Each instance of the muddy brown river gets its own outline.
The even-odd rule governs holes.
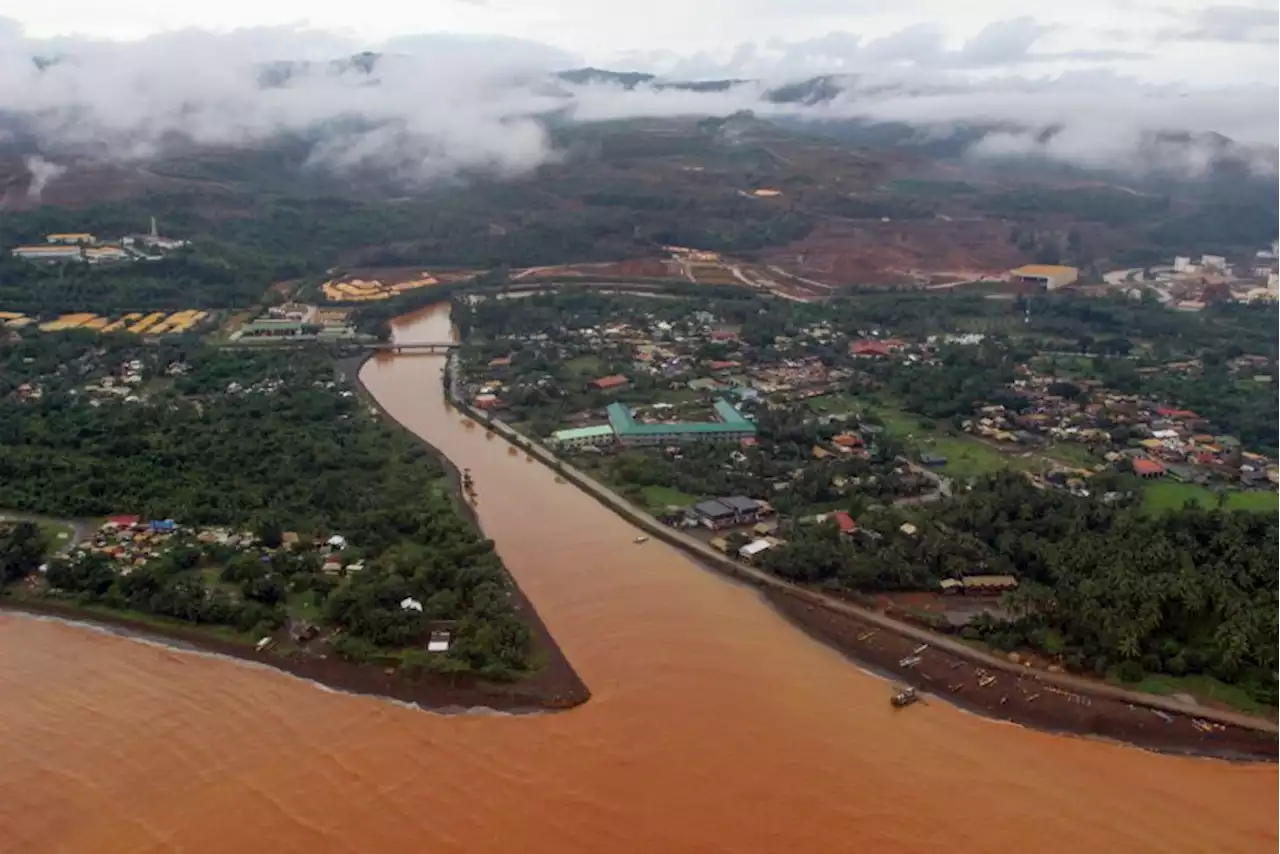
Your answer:
[[[544,469],[464,424],[442,404],[439,356],[384,356],[365,367],[363,379],[389,411],[475,475],[484,527],[594,696],[570,712],[518,717],[482,714],[451,718],[371,698],[338,694],[272,670],[11,614],[0,615],[0,852],[279,854],[629,852],[1037,852],[1274,852],[1277,847],[1277,768],[1168,756],[987,721],[936,702],[893,713],[887,686],[777,617],[754,591],[703,570],[660,542],[633,545],[634,529]],[[435,308],[397,326],[401,340],[439,340],[450,332],[446,311]]]

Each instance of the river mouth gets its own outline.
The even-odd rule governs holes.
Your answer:
[[[439,356],[379,356],[361,374],[388,412],[473,474],[481,494],[478,509],[486,532],[592,694],[592,701],[564,713],[513,717],[433,715],[364,697],[328,693],[271,672],[44,622],[0,616],[0,852],[271,852],[275,854],[420,851],[495,854],[772,852],[919,852],[1077,854],[1080,850],[1245,854],[1276,849],[1275,768],[1173,757],[998,724],[932,702],[895,714],[887,703],[892,688],[778,618],[758,592],[696,568],[687,557],[657,541],[635,546],[633,528],[540,465],[515,456],[442,405]],[[439,337],[449,318],[436,311],[397,327],[397,334]]]

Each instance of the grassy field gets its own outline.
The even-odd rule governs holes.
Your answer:
[[[1202,702],[1226,705],[1250,714],[1267,714],[1275,711],[1258,702],[1245,689],[1224,683],[1210,676],[1200,675],[1177,677],[1162,674],[1148,676],[1136,683],[1124,683],[1114,679],[1107,680],[1129,689],[1165,696],[1183,693],[1191,696]]]
[[[671,487],[651,485],[642,487],[647,507],[650,511],[663,512],[669,506],[686,507],[701,499],[697,496],[693,496]]]
[[[52,521],[42,521],[38,524],[45,546],[46,552],[51,553],[69,546],[76,530],[70,525]]]
[[[597,378],[601,375],[602,363],[597,356],[583,355],[564,361],[563,366],[566,371],[575,376],[587,380]]]
[[[868,408],[867,402],[851,395],[843,394],[832,394],[813,398],[806,402],[812,411],[822,414],[859,412]]]
[[[1144,490],[1142,509],[1149,513],[1163,513],[1181,509],[1187,501],[1194,501],[1204,507],[1212,509],[1218,507],[1218,493],[1204,486],[1167,481],[1149,483]],[[1280,511],[1280,497],[1274,492],[1265,492],[1232,490],[1227,492],[1226,509],[1273,513]]]
[[[994,447],[967,435],[950,435],[936,428],[927,428],[917,416],[891,406],[877,405],[866,407],[869,413],[874,413],[883,421],[887,434],[904,440],[910,437],[919,453],[945,457],[948,462],[938,470],[952,477],[975,477],[1009,468],[1027,468],[1033,463],[1029,458],[1003,453]]]

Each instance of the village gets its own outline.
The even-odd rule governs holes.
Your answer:
[[[990,389],[1000,400],[975,400],[972,414],[941,426],[905,411],[884,393],[885,372],[934,370],[944,350],[1001,346],[979,333],[938,333],[913,339],[878,328],[842,329],[822,320],[765,341],[742,341],[742,328],[700,308],[682,315],[651,299],[656,308],[603,322],[488,341],[464,353],[464,384],[473,405],[535,436],[673,523],[719,530],[729,518],[743,531],[771,537],[759,518],[772,514],[771,503],[812,479],[822,483],[813,500],[787,503],[790,516],[819,517],[859,494],[875,503],[914,502],[939,493],[938,482],[1006,469],[1020,471],[1038,487],[1089,495],[1097,475],[1136,475],[1140,481],[1169,480],[1275,501],[1277,460],[1247,447],[1194,412],[1165,400],[1110,390],[1100,380],[1055,373],[1053,358],[1038,354],[1016,366],[1016,378],[1007,387]],[[1230,366],[1245,385],[1271,383],[1268,357],[1241,355]],[[1197,369],[1194,359],[1137,368],[1138,375]],[[731,483],[750,496],[690,487]],[[706,502],[720,502],[736,512],[708,516]],[[766,548],[756,542],[747,555]],[[1127,491],[1104,488],[1117,497]]]

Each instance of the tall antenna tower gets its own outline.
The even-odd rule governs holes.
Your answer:
[[[155,217],[151,215],[150,220],[150,236],[154,238],[158,236],[157,225]]]

